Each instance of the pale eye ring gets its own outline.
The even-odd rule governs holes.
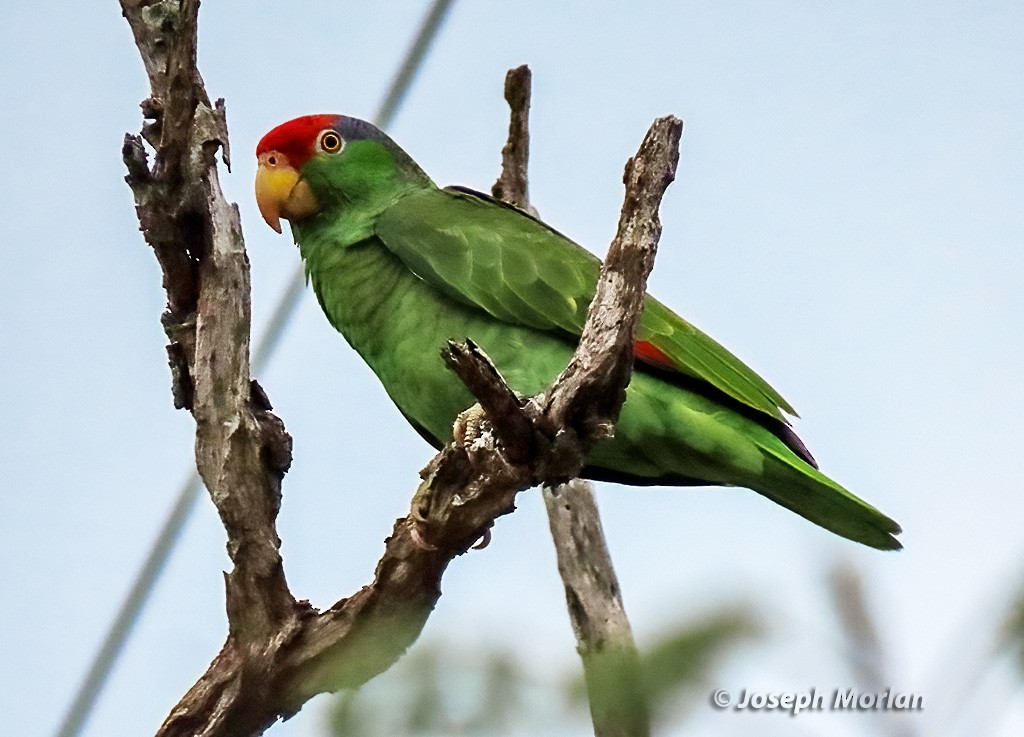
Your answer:
[[[327,129],[318,136],[317,147],[321,152],[329,154],[336,154],[340,152],[344,146],[344,142],[342,138],[337,132],[332,129]]]

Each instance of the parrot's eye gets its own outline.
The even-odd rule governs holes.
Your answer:
[[[320,134],[318,141],[318,147],[322,152],[330,154],[336,154],[343,148],[343,140],[339,134],[332,130],[326,130]]]

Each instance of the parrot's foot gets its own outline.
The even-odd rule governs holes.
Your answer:
[[[483,425],[487,415],[480,404],[475,404],[458,415],[453,426],[453,437],[456,443],[468,451],[481,449],[487,441],[488,435]]]

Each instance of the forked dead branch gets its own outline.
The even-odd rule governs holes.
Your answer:
[[[448,446],[429,464],[408,516],[397,520],[370,584],[321,613],[292,595],[285,580],[276,528],[282,479],[290,463],[290,437],[249,375],[249,270],[236,207],[226,202],[218,182],[216,152],[227,162],[227,134],[223,104],[211,105],[196,65],[197,0],[182,0],[181,4],[120,0],[150,79],[151,93],[142,106],[147,121],[140,136],[126,136],[123,154],[143,235],[160,261],[169,306],[162,320],[168,337],[176,405],[190,410],[197,424],[196,463],[225,527],[233,568],[226,576],[227,640],[205,673],[166,718],[159,735],[245,735],[261,733],[278,718],[292,714],[316,693],[360,684],[385,669],[415,640],[440,594],[439,582],[449,561],[469,548],[499,516],[513,510],[516,493],[538,483],[564,480],[577,474],[589,447],[614,425],[632,366],[632,342],[660,230],[656,208],[675,171],[681,123],[672,117],[657,120],[626,169],[626,199],[617,235],[609,251],[580,345],[570,365],[541,397],[509,404],[510,390],[481,355],[455,345],[453,354],[464,355],[465,371],[483,378],[467,384],[485,409],[503,406],[520,420],[490,416],[505,441]],[[506,455],[504,445],[528,450]],[[151,166],[144,140],[156,154]]]

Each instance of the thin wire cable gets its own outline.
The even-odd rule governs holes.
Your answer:
[[[78,737],[91,714],[106,683],[168,561],[174,550],[202,488],[199,474],[194,469],[181,486],[174,503],[86,673],[54,737]],[[435,0],[422,20],[417,33],[402,61],[373,120],[378,127],[387,128],[395,118],[413,83],[455,0]],[[305,288],[304,269],[299,266],[283,291],[253,352],[252,363],[253,374],[260,373],[272,357],[289,324]]]
[[[122,603],[100,647],[94,657],[57,732],[57,737],[75,737],[80,733],[97,702],[99,694],[107,681],[153,590],[171,555],[194,506],[202,485],[197,472],[193,471],[182,487],[143,564]]]

